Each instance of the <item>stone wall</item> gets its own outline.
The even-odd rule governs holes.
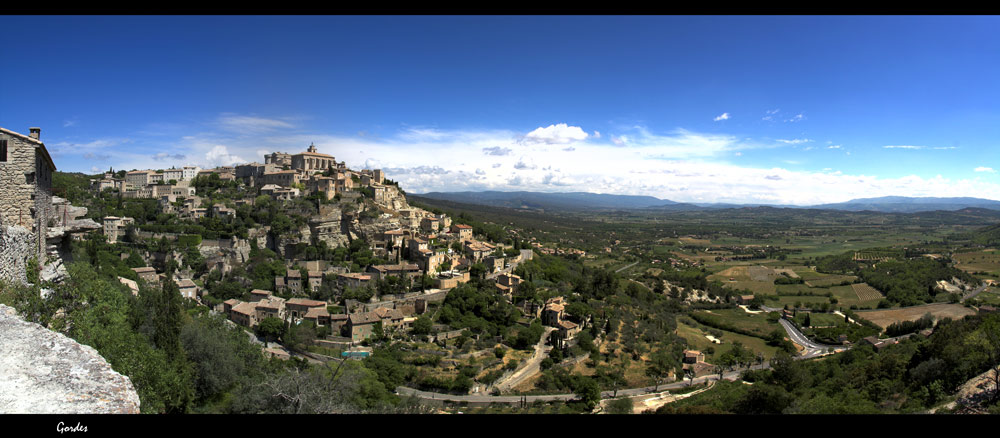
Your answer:
[[[26,273],[27,262],[34,253],[35,235],[22,226],[0,226],[0,280],[14,283],[27,284]]]
[[[20,318],[12,307],[0,305],[0,369],[2,373],[0,380],[0,414],[14,413],[41,414],[78,414],[139,413],[140,399],[129,378],[114,371],[105,359],[92,347],[80,344],[66,336]]]
[[[33,236],[33,249],[39,262],[45,261],[45,247],[44,236],[52,208],[51,181],[52,173],[46,162],[36,151],[36,147],[43,147],[40,143],[15,135],[0,132],[0,140],[7,140],[7,160],[0,162],[0,225],[18,225],[29,230]]]

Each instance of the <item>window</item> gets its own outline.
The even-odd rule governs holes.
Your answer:
[[[7,147],[8,143],[7,140],[0,140],[0,162],[6,162],[7,160]]]

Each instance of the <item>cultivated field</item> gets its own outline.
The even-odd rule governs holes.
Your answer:
[[[811,287],[817,287],[838,285],[846,281],[853,282],[857,277],[850,275],[828,275],[821,278],[808,280],[804,283]]]
[[[858,298],[859,302],[864,302],[868,301],[879,300],[883,298],[883,295],[877,290],[870,286],[865,283],[861,283],[859,284],[853,284],[851,285]]]
[[[784,274],[782,273],[786,274],[791,278],[799,278],[799,274],[797,273],[793,270],[789,268],[775,268],[773,270],[775,274],[779,275]]]
[[[924,314],[930,313],[936,319],[949,318],[956,319],[960,319],[967,315],[971,315],[976,312],[959,304],[927,304],[929,305],[916,306],[896,309],[882,310],[860,311],[855,313],[860,317],[869,320],[884,329],[894,323],[902,321],[915,321],[921,318]]]
[[[1000,251],[993,249],[987,249],[987,250],[972,252],[954,254],[951,258],[956,262],[955,267],[963,270],[967,272],[981,272],[1000,273]]]
[[[679,240],[680,244],[685,245],[694,245],[707,247],[711,245],[711,241],[704,239],[699,239],[691,237],[681,237],[677,239]]]

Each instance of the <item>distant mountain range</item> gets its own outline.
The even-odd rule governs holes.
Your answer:
[[[669,211],[686,211],[731,208],[762,207],[816,209],[851,211],[869,211],[895,213],[910,213],[941,210],[954,211],[969,208],[978,208],[1000,210],[1000,201],[979,198],[963,197],[950,198],[889,196],[885,197],[856,199],[841,203],[834,203],[806,206],[763,204],[699,203],[683,203],[646,196],[599,194],[583,192],[556,193],[534,192],[513,192],[486,191],[482,192],[433,192],[417,195],[423,197],[454,202],[520,209],[543,210],[569,210],[573,211],[651,209]]]

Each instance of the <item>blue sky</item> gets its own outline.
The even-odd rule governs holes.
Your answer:
[[[1000,42],[998,17],[629,17],[625,16],[517,17],[167,17],[45,17],[10,17],[0,47],[10,63],[0,74],[0,92],[5,97],[0,126],[19,132],[38,125],[59,170],[84,172],[262,161],[265,151],[302,152],[311,143],[354,168],[382,167],[409,192],[480,190],[582,191],[649,195],[677,201],[810,204],[884,195],[1000,197]]]

